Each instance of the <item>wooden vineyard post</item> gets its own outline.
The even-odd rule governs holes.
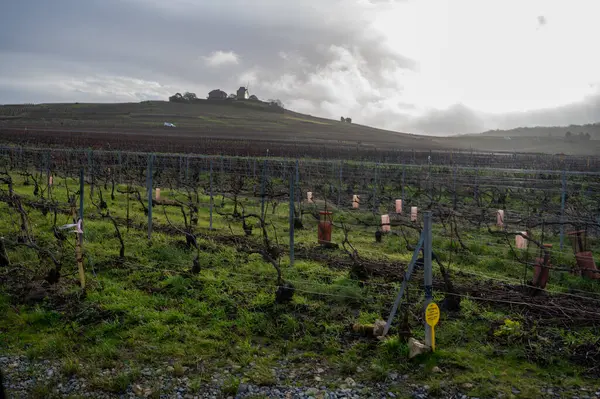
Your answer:
[[[425,300],[425,308],[433,301],[432,282],[432,211],[426,211],[424,217],[424,241],[423,245],[424,255],[424,278]],[[432,327],[427,323],[425,323],[425,344],[430,347],[432,347],[433,340],[432,339]]]
[[[76,242],[76,260],[77,262],[81,288],[85,289],[86,284],[85,277],[85,272],[83,262],[83,232],[78,232]],[[84,170],[82,167],[80,170],[80,200],[79,219],[81,223],[81,226],[83,226],[84,192]]]
[[[456,210],[457,208],[457,202],[456,183],[457,167],[458,166],[454,165],[453,172],[453,209]]]
[[[265,216],[265,188],[267,175],[267,159],[265,159],[263,165],[263,169],[261,187],[261,219],[264,220]]]
[[[122,156],[121,151],[119,151],[117,152],[118,162],[118,178],[119,184],[122,184]]]
[[[84,198],[84,170],[82,167],[80,170],[80,196],[79,215],[79,219],[83,220],[83,216]]]
[[[147,190],[148,212],[148,233],[147,233],[149,242],[151,240],[152,228],[152,207],[153,197],[152,199],[153,191],[153,175],[152,177],[153,171],[153,155],[149,155],[148,158],[147,184]]]

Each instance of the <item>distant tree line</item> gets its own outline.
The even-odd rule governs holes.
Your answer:
[[[352,119],[350,118],[344,118],[343,115],[340,119],[340,122],[345,123],[352,123]]]
[[[586,132],[586,133],[581,132],[578,134],[574,134],[570,131],[565,132],[565,140],[568,142],[577,142],[588,141],[592,138],[590,134]]]
[[[172,102],[189,103],[194,101],[198,99],[196,94],[191,92],[186,92],[182,95],[181,93],[177,93],[174,95],[169,97],[169,101]]]
[[[200,101],[195,93],[191,92],[186,92],[182,95],[181,93],[177,93],[174,95],[169,97],[169,102],[190,103]],[[284,109],[284,105],[282,101],[278,99],[270,99],[266,101],[270,106],[281,109]],[[222,92],[222,99],[233,100],[237,99],[236,93],[232,93],[228,95],[224,92],[217,89],[212,92]],[[251,95],[247,100],[254,101],[260,101],[256,95]],[[209,97],[210,100],[210,94]]]

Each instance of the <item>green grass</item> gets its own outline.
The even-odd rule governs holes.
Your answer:
[[[552,326],[530,325],[516,310],[464,297],[460,314],[444,315],[436,331],[438,352],[409,363],[406,344],[394,334],[381,342],[351,335],[352,323],[369,324],[386,317],[399,287],[400,276],[371,277],[364,284],[350,276],[349,269],[335,264],[349,258],[341,248],[322,252],[334,261],[297,258],[292,268],[285,253],[281,261],[282,276],[298,290],[289,304],[274,304],[277,271],[258,254],[247,254],[243,246],[219,241],[219,235],[244,235],[239,221],[214,214],[214,231],[208,231],[208,210],[200,208],[198,225],[201,272],[190,274],[194,252],[179,245],[185,237],[160,230],[169,224],[161,206],[154,209],[155,230],[149,246],[144,224],[146,219],[138,202],[130,202],[130,218],[142,228],[119,227],[126,243],[125,260],[118,259],[118,244],[111,221],[97,218],[98,211],[86,200],[85,215],[85,261],[88,286],[84,297],[78,289],[72,235],[61,249],[52,234],[53,215],[29,210],[32,229],[39,244],[53,249],[63,262],[63,279],[49,299],[33,305],[10,297],[7,286],[0,296],[0,350],[4,353],[23,353],[33,359],[62,358],[61,374],[67,376],[90,374],[90,370],[117,368],[124,363],[134,365],[134,371],[123,371],[107,379],[95,378],[92,386],[117,395],[139,378],[136,367],[169,362],[174,377],[186,376],[186,367],[202,364],[204,374],[190,377],[192,389],[197,392],[224,363],[240,367],[240,375],[227,379],[221,390],[224,395],[234,395],[241,381],[270,386],[277,383],[273,371],[280,359],[298,357],[300,368],[306,359],[327,363],[332,374],[370,381],[385,381],[391,372],[410,375],[411,380],[429,384],[432,390],[442,392],[445,385],[474,384],[467,394],[482,397],[512,394],[512,387],[520,389],[522,397],[539,397],[539,388],[551,384],[569,387],[589,383],[581,367],[556,353],[594,342],[599,330],[592,328],[571,331],[559,325]],[[507,253],[507,246],[485,230],[472,227],[463,229],[470,251],[450,252],[457,244],[444,237],[443,227],[436,224],[434,246],[453,273],[455,285],[490,278],[521,281],[524,268]],[[401,237],[389,235],[379,245],[374,242],[373,229],[352,225],[350,240],[364,261],[393,265],[407,262],[412,255]],[[26,270],[28,277],[41,280],[53,264],[30,249],[21,246],[8,248],[12,263]],[[560,291],[579,289],[600,293],[598,285],[566,273],[552,273],[550,289]],[[422,302],[420,273],[410,285],[411,326],[414,337],[423,339],[424,329],[414,315],[420,314]],[[268,209],[268,221],[276,227],[280,245],[287,245],[288,205],[282,202],[273,213]],[[303,229],[295,233],[297,247],[315,245],[317,221],[306,215]],[[5,202],[0,205],[0,236],[13,237],[16,230]],[[114,201],[104,192],[111,214],[122,221],[126,216],[126,196],[118,194]],[[15,192],[33,200],[33,186],[24,186],[22,177],[16,176]],[[494,331],[507,320],[520,322],[519,331],[496,335]],[[183,218],[178,208],[167,207],[169,221],[182,227]],[[260,205],[255,199],[244,198],[247,212],[259,212]],[[37,385],[32,395],[47,396],[53,387]],[[165,188],[162,197],[184,199],[182,193]],[[56,188],[53,194],[58,201],[66,202],[65,188]],[[248,245],[260,245],[259,231],[255,229]],[[336,226],[332,237],[337,243],[343,240],[343,232]],[[341,208],[335,215],[351,221],[350,213]],[[368,210],[356,215],[365,220],[373,219]],[[59,215],[58,225],[69,222],[69,216]],[[226,199],[224,210],[231,213],[234,205]],[[73,193],[76,189],[76,181],[66,181]],[[408,231],[409,241],[416,242],[416,234]],[[430,372],[435,365],[443,371],[439,374]],[[474,275],[456,276],[458,270]],[[557,243],[557,237],[550,236],[547,241]],[[567,255],[557,261],[573,261]],[[204,194],[199,200],[204,204],[208,199]],[[50,301],[59,298],[61,307]]]

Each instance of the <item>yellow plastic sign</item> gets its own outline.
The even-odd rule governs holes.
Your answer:
[[[439,308],[436,303],[431,302],[427,307],[425,312],[425,316],[426,322],[431,328],[431,339],[432,351],[435,351],[435,325],[439,322],[440,316],[440,312]]]

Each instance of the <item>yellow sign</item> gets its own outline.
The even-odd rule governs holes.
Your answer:
[[[431,341],[432,351],[435,351],[435,325],[439,322],[440,316],[440,312],[439,308],[436,303],[431,302],[427,307],[425,313],[425,318],[427,323],[431,328]]]
[[[432,302],[427,306],[425,314],[427,324],[433,327],[439,322],[440,315],[440,311],[438,305]]]

